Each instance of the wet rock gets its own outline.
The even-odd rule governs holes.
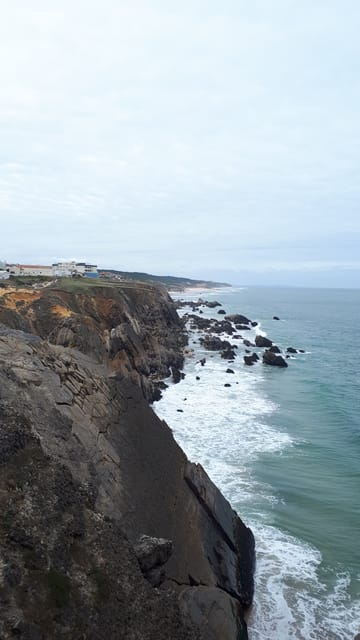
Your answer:
[[[204,337],[200,338],[200,344],[206,349],[212,351],[220,351],[226,349],[232,349],[231,344],[227,341],[223,340],[216,336],[209,335]]]
[[[269,349],[270,352],[279,354],[281,353],[281,349],[276,345],[272,345]]]
[[[269,350],[266,350],[263,354],[263,363],[266,364],[270,365],[284,368],[288,366],[286,362],[283,357],[274,353]]]
[[[244,356],[244,363],[249,366],[251,366],[256,363],[259,359],[259,356],[255,353],[254,353],[250,356]]]
[[[226,383],[225,382],[224,387],[231,387],[231,384],[230,383]]]
[[[279,321],[281,319],[277,316],[273,316],[273,320],[275,320]]]
[[[226,371],[226,373],[233,374],[235,373],[234,370],[230,369],[232,368],[227,368]]]
[[[244,338],[243,343],[246,347],[255,347],[255,344],[250,341],[251,340],[245,339]]]
[[[297,349],[292,347],[289,347],[286,349],[287,353],[295,354],[297,353]]]
[[[183,379],[181,371],[175,368],[172,368],[172,379],[174,383],[178,383]]]
[[[226,319],[234,323],[235,324],[244,324],[246,325],[251,323],[251,320],[245,316],[240,314],[232,314],[226,316]]]
[[[255,346],[260,347],[271,347],[273,344],[271,340],[266,337],[259,334],[257,334],[255,338]]]
[[[233,347],[228,349],[225,349],[225,350],[221,352],[221,358],[224,359],[231,361],[235,361],[234,360],[236,356],[236,353]]]
[[[217,313],[221,315],[225,315],[226,313],[226,311],[222,309],[219,309]]]

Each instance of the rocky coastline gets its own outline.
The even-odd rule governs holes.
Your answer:
[[[61,282],[45,288],[13,286],[11,282],[0,288],[0,506],[2,534],[0,540],[0,637],[34,640],[49,638],[96,638],[140,640],[238,640],[247,638],[245,616],[252,602],[255,555],[253,536],[200,466],[189,461],[174,439],[170,427],[156,416],[149,403],[160,395],[163,378],[180,379],[186,341],[185,327],[165,289],[157,286],[131,283],[85,285]]]
[[[238,313],[234,314],[227,314],[219,301],[208,301],[200,298],[192,301],[180,299],[176,301],[176,308],[183,311],[182,317],[189,331],[197,335],[200,344],[206,351],[218,351],[222,358],[230,363],[234,361],[236,357],[242,354],[244,366],[252,366],[258,362],[268,365],[283,368],[288,368],[287,360],[296,353],[304,353],[304,350],[293,347],[282,348],[277,345],[260,331],[258,322]],[[214,312],[221,316],[221,319],[202,315],[205,309],[218,310]],[[273,320],[279,320],[278,316],[274,316]]]

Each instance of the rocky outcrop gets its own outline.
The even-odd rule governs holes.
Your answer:
[[[212,351],[231,350],[232,346],[229,341],[223,340],[216,336],[207,335],[200,338],[200,344],[206,349]]]
[[[253,591],[254,538],[200,466],[189,463],[166,424],[158,419],[144,398],[144,387],[128,368],[120,366],[122,352],[133,349],[126,363],[142,366],[148,353],[143,345],[148,338],[151,350],[158,346],[148,336],[143,302],[138,301],[140,313],[127,318],[134,333],[120,328],[111,338],[114,350],[103,353],[104,333],[93,329],[105,326],[105,309],[90,319],[88,337],[96,347],[93,355],[77,335],[77,349],[55,344],[57,336],[68,328],[41,317],[44,302],[32,312],[10,313],[10,325],[31,323],[45,334],[54,326],[50,341],[3,326],[0,330],[0,509],[1,513],[0,560],[2,583],[0,636],[6,640],[16,635],[25,638],[92,638],[148,640],[233,639],[246,636],[244,612],[251,602]],[[170,352],[174,344],[166,335],[182,329],[177,319],[171,324],[171,311],[165,303],[165,317],[154,328],[154,334],[164,328],[164,359],[168,339]],[[76,296],[74,302],[67,298],[67,309],[81,316],[80,309],[95,310],[94,301],[85,302]],[[109,294],[96,294],[104,306]],[[77,326],[86,321],[77,317]]]
[[[264,364],[272,365],[273,366],[285,368],[288,366],[286,362],[282,356],[269,350],[265,350],[263,354],[263,360]]]
[[[255,345],[258,347],[271,347],[273,343],[272,342],[271,340],[259,334],[257,334],[255,338]]]
[[[246,325],[251,323],[251,320],[245,316],[240,314],[231,314],[233,315],[228,315],[227,314],[226,319],[234,323],[235,324]]]
[[[150,400],[159,397],[158,381],[171,375],[171,369],[178,370],[183,366],[182,349],[187,341],[182,322],[177,315],[175,307],[165,289],[144,284],[122,283],[117,286],[84,284],[71,281],[41,289],[14,288],[9,284],[0,290],[0,321],[13,328],[36,334],[54,344],[75,348],[108,366],[114,371],[129,378],[141,388],[146,398]]]

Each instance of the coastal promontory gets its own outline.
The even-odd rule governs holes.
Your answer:
[[[0,290],[0,603],[1,610],[0,637],[6,640],[16,637],[28,640],[65,638],[148,640],[237,640],[248,638],[244,615],[253,597],[254,537],[200,466],[188,460],[175,440],[170,427],[156,416],[149,403],[161,393],[162,381],[182,369],[186,336],[183,325],[164,287],[135,283],[88,283],[70,280],[29,285],[9,280]]]

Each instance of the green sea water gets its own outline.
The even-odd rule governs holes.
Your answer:
[[[259,328],[284,350],[290,346],[305,350],[288,359],[288,369],[269,367],[260,363],[250,368],[243,364],[243,346],[239,342],[238,355],[232,366],[235,372],[229,389],[223,389],[229,377],[219,356],[207,353],[206,367],[200,367],[199,357],[204,355],[195,332],[190,339],[196,355],[185,364],[186,378],[182,383],[169,388],[156,410],[173,428],[177,439],[191,458],[201,462],[255,534],[257,549],[256,600],[249,619],[250,640],[352,640],[360,628],[360,380],[358,356],[359,350],[360,290],[243,288],[204,293],[207,298],[218,299],[228,313],[241,313],[260,323],[259,327],[246,335],[250,340]],[[205,315],[216,317],[216,310],[203,309]],[[195,373],[202,378],[195,384]]]

